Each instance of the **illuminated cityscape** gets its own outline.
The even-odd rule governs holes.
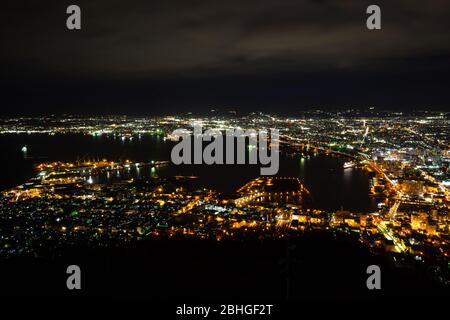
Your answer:
[[[382,112],[372,109],[363,114],[354,109],[332,113],[316,110],[302,113],[297,117],[284,117],[259,113],[240,115],[234,113],[197,117],[192,115],[145,118],[120,116],[100,117],[75,116],[34,118],[13,118],[0,121],[0,132],[3,137],[21,136],[31,138],[43,136],[80,137],[115,141],[122,146],[151,136],[164,145],[178,140],[170,133],[177,128],[191,129],[194,123],[223,131],[230,128],[279,128],[281,141],[280,153],[297,163],[320,156],[340,159],[340,172],[361,171],[367,175],[369,182],[368,195],[375,203],[375,208],[359,211],[343,209],[326,210],[315,207],[314,194],[299,176],[256,176],[242,183],[234,191],[226,194],[199,184],[197,175],[162,175],[159,170],[172,165],[169,158],[139,162],[134,159],[100,158],[93,154],[66,161],[43,161],[33,155],[33,145],[25,145],[18,149],[23,159],[33,164],[34,176],[16,186],[5,187],[0,200],[0,255],[3,260],[21,256],[39,256],[69,245],[87,244],[94,247],[118,247],[148,239],[199,239],[203,241],[286,241],[309,233],[320,232],[342,236],[362,245],[373,255],[390,255],[397,267],[424,265],[433,281],[446,288],[449,284],[449,253],[450,173],[448,167],[450,160],[450,114],[443,112],[418,112],[414,113]]]
[[[35,1],[2,2],[0,145],[0,302],[3,318],[28,310],[35,317],[75,315],[108,318],[108,312],[117,318],[122,310],[125,319],[195,319],[256,318],[295,319],[304,317],[402,319],[443,317],[450,297],[450,24],[450,0],[380,0],[373,2],[351,0],[167,1],[138,0],[131,3],[119,0]]]

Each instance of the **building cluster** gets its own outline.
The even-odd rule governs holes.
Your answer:
[[[261,129],[276,128],[280,130],[281,151],[293,154],[324,153],[346,158],[346,165],[343,170],[356,166],[371,173],[371,195],[379,200],[378,210],[366,213],[342,211],[326,212],[305,206],[309,191],[297,177],[258,177],[242,186],[233,197],[226,197],[214,191],[192,186],[193,177],[158,177],[155,173],[155,166],[166,165],[167,161],[136,163],[129,160],[117,162],[108,160],[46,163],[36,166],[37,175],[22,185],[4,191],[0,197],[0,257],[6,257],[24,254],[38,254],[45,248],[57,248],[73,243],[85,242],[91,245],[109,245],[138,240],[148,237],[193,237],[216,240],[253,238],[261,240],[294,236],[299,233],[319,231],[343,234],[356,238],[375,252],[391,252],[397,263],[428,263],[448,278],[450,190],[450,121],[448,113],[428,112],[404,114],[371,110],[363,113],[350,109],[332,114],[318,110],[303,113],[297,117],[282,117],[256,113],[245,115],[230,114],[199,117],[188,114],[183,116],[150,118],[106,117],[25,118],[0,120],[0,133],[104,135],[122,139],[131,139],[149,134],[171,139],[172,130],[183,128],[187,130],[195,124],[224,131],[228,129]],[[149,171],[145,179],[138,179],[126,173],[132,170]]]

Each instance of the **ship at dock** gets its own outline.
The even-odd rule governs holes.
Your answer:
[[[356,163],[355,163],[351,161],[349,162],[345,162],[343,166],[344,169],[348,169],[356,167]]]

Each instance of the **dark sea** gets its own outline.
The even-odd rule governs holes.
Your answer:
[[[115,161],[128,159],[132,161],[145,162],[164,160],[170,160],[170,152],[175,142],[165,141],[162,136],[144,136],[123,140],[119,137],[96,136],[77,134],[59,134],[55,135],[39,134],[24,134],[16,135],[2,134],[0,138],[2,151],[0,157],[2,172],[0,180],[0,189],[3,190],[23,183],[35,175],[33,164],[50,161],[74,161],[78,159],[100,159],[105,158],[111,161]],[[367,173],[357,168],[344,170],[342,166],[346,160],[335,156],[317,155],[288,155],[281,152],[278,176],[295,176],[300,177],[307,189],[311,192],[312,200],[315,208],[331,211],[341,209],[357,212],[372,212],[376,206],[376,201],[369,196],[369,182],[370,178]],[[216,190],[225,194],[231,194],[248,181],[258,176],[260,171],[259,165],[170,165],[159,167],[151,175],[165,176],[182,175],[194,175],[199,177],[198,183],[207,188]],[[147,172],[135,172],[139,175],[146,176]],[[23,146],[27,146],[27,152],[22,151]]]

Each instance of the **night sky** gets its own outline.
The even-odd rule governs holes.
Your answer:
[[[330,0],[186,1],[127,1],[109,0],[69,1],[27,0],[1,4],[1,14],[1,116],[56,113],[93,114],[124,114],[151,115],[215,109],[223,110],[262,111],[293,114],[306,108],[370,107],[405,110],[424,109],[446,110],[450,104],[450,0],[408,0],[372,1]],[[71,4],[80,5],[82,12],[82,31],[69,31],[66,27],[66,7]],[[380,5],[382,12],[382,30],[371,31],[366,28],[366,7],[371,4]]]

